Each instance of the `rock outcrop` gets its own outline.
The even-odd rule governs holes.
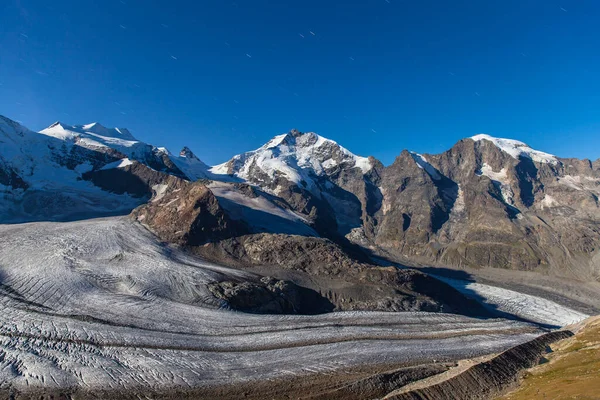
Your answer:
[[[279,280],[269,277],[264,277],[257,282],[243,281],[238,282],[230,281],[215,282],[209,285],[209,289],[215,297],[226,302],[227,306],[234,310],[260,314],[318,314],[332,311],[335,307],[328,300],[314,291],[297,285],[292,282]]]
[[[243,222],[232,220],[223,209],[214,195],[206,186],[200,183],[192,183],[177,181],[178,187],[174,188],[168,187],[157,187],[158,192],[152,200],[146,204],[141,206],[132,212],[132,217],[146,226],[160,238],[167,242],[187,246],[199,246],[210,242],[239,236],[247,232],[247,228]]]
[[[335,309],[340,311],[359,310],[449,312],[477,316],[489,316],[494,314],[475,301],[469,299],[448,285],[423,273],[414,270],[391,267],[380,267],[364,262],[357,261],[338,245],[327,239],[290,235],[264,234],[254,234],[214,242],[191,248],[192,252],[212,261],[274,276],[280,279],[291,279],[295,282],[320,293],[335,305]]]

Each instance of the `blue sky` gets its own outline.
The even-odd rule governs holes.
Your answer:
[[[600,1],[513,0],[501,1],[314,0],[292,1],[242,0],[157,1],[135,0],[4,0],[0,2],[0,113],[38,131],[56,120],[76,125],[96,121],[108,126],[128,127],[138,139],[176,151],[187,144],[208,164],[223,162],[234,154],[260,146],[274,135],[296,128],[319,133],[337,141],[359,155],[373,155],[388,164],[405,148],[424,153],[443,152],[461,138],[484,132],[495,136],[521,139],[536,148],[562,156],[598,159],[600,148]]]

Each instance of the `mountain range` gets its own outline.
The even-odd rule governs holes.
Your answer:
[[[128,129],[56,123],[36,133],[0,115],[0,396],[8,398],[269,398],[342,399],[385,398],[491,398],[513,387],[523,369],[535,366],[552,343],[586,338],[575,324],[600,311],[600,175],[600,161],[565,159],[533,149],[519,141],[480,135],[464,139],[442,154],[418,154],[404,149],[389,167],[372,157],[359,157],[330,139],[296,130],[276,136],[260,148],[237,155],[221,165],[207,166],[187,146],[178,153],[140,141]]]
[[[79,219],[85,216],[98,216],[128,213],[140,205],[135,214],[168,241],[212,249],[212,254],[220,254],[242,235],[275,234],[328,239],[345,249],[408,264],[515,269],[583,280],[600,280],[600,160],[594,161],[562,158],[533,149],[518,140],[496,138],[483,134],[464,139],[442,154],[418,154],[404,149],[389,167],[372,157],[359,157],[333,141],[316,134],[295,130],[276,136],[260,148],[237,155],[221,165],[208,167],[186,146],[178,155],[138,140],[126,129],[106,128],[97,123],[73,126],[57,122],[36,133],[5,117],[0,117],[0,158],[1,218],[8,222]],[[200,201],[211,205],[199,212],[194,206]],[[174,211],[186,207],[196,211],[185,214]],[[201,219],[203,227],[195,229]]]

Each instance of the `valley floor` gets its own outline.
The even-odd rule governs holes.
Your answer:
[[[170,390],[185,393],[224,393],[232,388],[273,387],[283,380],[290,384],[308,376],[325,391],[333,381],[363,379],[366,373],[426,364],[439,365],[500,352],[539,336],[543,331],[538,325],[511,319],[475,319],[457,315],[416,312],[394,313],[372,312],[349,312],[307,316],[252,315],[231,311],[208,292],[206,284],[217,281],[247,277],[249,273],[204,262],[160,243],[142,227],[123,216],[66,223],[35,223],[0,226],[0,392],[36,393],[54,390],[84,393],[142,393]],[[519,310],[527,309],[527,313],[545,321],[549,312],[576,320],[586,316],[552,302],[529,296],[515,303],[498,302],[498,310],[519,314]],[[293,390],[305,391],[307,387],[300,385]],[[490,291],[477,289],[481,297]],[[565,322],[557,319],[552,324]]]

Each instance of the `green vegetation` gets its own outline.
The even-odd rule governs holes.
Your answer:
[[[594,317],[587,320],[584,327],[573,337],[556,343],[552,347],[553,352],[547,356],[548,361],[528,371],[518,389],[500,398],[506,400],[553,399],[576,399],[583,400],[600,399],[600,317]]]

